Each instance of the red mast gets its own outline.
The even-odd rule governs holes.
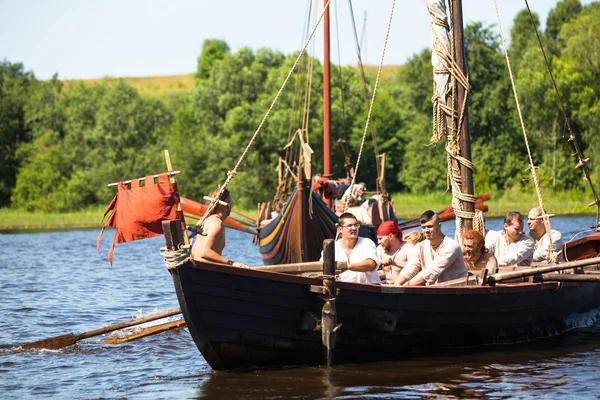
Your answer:
[[[331,148],[331,138],[330,131],[331,127],[330,118],[330,18],[329,7],[327,7],[324,16],[324,48],[323,71],[323,130],[323,143],[324,159],[323,172],[324,176],[330,178],[331,176],[331,162],[330,158]],[[324,5],[327,6],[329,0],[324,0]]]

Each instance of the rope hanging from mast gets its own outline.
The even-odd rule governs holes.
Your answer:
[[[495,9],[498,22],[498,26],[501,37],[502,43],[512,87],[520,122],[529,160],[529,168],[531,172],[535,187],[538,199],[542,212],[541,216],[546,230],[546,234],[550,236],[551,234],[551,230],[549,218],[550,216],[546,211],[544,207],[543,202],[540,185],[537,176],[536,170],[538,167],[534,165],[528,140],[518,97],[511,66],[507,50],[505,39],[503,32],[497,4],[497,0],[494,0]],[[548,251],[548,255],[547,259],[549,263],[558,263],[558,255],[551,240],[549,240]]]
[[[275,97],[245,149],[233,169],[227,173],[227,178],[217,194],[208,206],[206,211],[199,223],[201,230],[206,219],[216,207],[222,194],[237,173],[237,170],[259,133],[272,110],[279,99],[291,76],[311,41],[328,7],[331,0],[328,0],[317,22],[313,28],[308,38],[286,77]]]
[[[372,109],[375,101],[381,74],[391,27],[396,0],[392,0],[392,4],[389,18],[382,52],[372,96],[371,99],[368,110],[368,114],[364,129],[360,148],[354,172],[349,188],[349,193],[353,193],[356,177],[358,174],[358,170],[364,146],[366,137],[369,127],[369,122],[372,116]],[[345,203],[344,210],[345,212],[348,207],[348,202]]]
[[[351,20],[352,23],[359,68],[361,74],[364,100],[368,107],[369,102],[369,97],[366,77],[362,60],[362,54],[358,36],[352,3],[352,0],[349,0],[349,5]],[[375,155],[375,161],[377,177],[376,183],[378,195],[380,192],[385,196],[389,197],[389,196],[385,187],[385,182],[380,181],[381,173],[380,157],[378,149],[376,131],[372,118],[369,119]]]
[[[553,85],[558,102],[559,107],[564,117],[565,123],[569,132],[569,140],[573,143],[578,159],[577,167],[581,167],[584,175],[584,179],[589,183],[595,201],[588,205],[590,206],[596,205],[596,230],[600,231],[600,199],[591,180],[587,164],[590,158],[584,159],[583,153],[580,149],[576,138],[571,128],[570,121],[565,110],[559,90],[550,67],[548,59],[542,43],[530,8],[527,0],[524,1],[526,5],[532,25],[536,34],[537,40],[544,59],[546,68],[548,72]]]
[[[433,132],[431,140],[434,144],[445,138],[448,170],[447,179],[447,185],[452,191],[453,196],[452,204],[456,217],[457,234],[463,232],[463,219],[473,219],[473,227],[483,232],[483,216],[480,211],[470,212],[465,209],[463,202],[475,204],[476,196],[462,192],[463,182],[461,174],[461,165],[474,172],[474,167],[471,161],[461,156],[460,134],[465,118],[465,110],[469,92],[468,78],[462,71],[457,62],[450,45],[450,28],[448,21],[446,7],[444,0],[425,0],[429,15],[433,43],[432,60],[435,90],[432,97],[433,109]],[[458,107],[456,101],[457,85],[461,85],[465,94],[459,115],[457,111]]]

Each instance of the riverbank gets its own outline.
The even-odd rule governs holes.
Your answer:
[[[87,209],[65,213],[29,212],[4,208],[0,208],[0,232],[15,232],[25,230],[46,230],[88,228],[100,228],[103,214],[105,207],[95,206]],[[415,218],[428,208],[439,212],[451,205],[451,193],[433,193],[424,195],[410,194],[393,194],[398,219],[403,220]],[[593,199],[585,193],[561,192],[548,195],[544,198],[545,208],[551,213],[559,215],[583,215],[596,212],[586,205]],[[519,211],[525,214],[533,207],[538,205],[537,198],[532,194],[515,190],[506,192],[500,197],[491,199],[485,202],[489,209],[486,214],[486,218],[501,217],[510,211]],[[256,209],[235,209],[247,215],[256,215]]]

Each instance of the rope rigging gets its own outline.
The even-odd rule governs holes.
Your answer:
[[[237,173],[237,170],[257,137],[270,113],[279,99],[291,76],[311,41],[319,25],[323,18],[331,0],[328,0],[317,22],[313,28],[310,35],[296,59],[279,90],[256,130],[252,136],[248,144],[232,170],[228,171],[226,180],[220,188],[218,193],[210,203],[199,224],[201,229],[206,219],[216,207],[222,194]]]
[[[385,55],[391,27],[396,0],[392,0],[392,4],[389,18],[382,52],[377,74],[371,99],[368,110],[367,118],[364,129],[359,152],[352,179],[349,188],[349,193],[353,193],[356,177],[358,174],[358,170],[364,147],[365,141],[369,126],[369,122],[372,117],[372,110],[376,97]],[[348,207],[348,201],[344,206],[344,211],[346,211]]]
[[[589,183],[594,198],[594,202],[590,203],[589,206],[596,205],[596,225],[595,230],[600,231],[600,199],[591,180],[587,164],[590,159],[585,159],[574,134],[571,127],[570,121],[565,110],[559,90],[550,67],[548,59],[542,43],[530,8],[527,0],[524,1],[526,5],[533,28],[535,32],[538,43],[544,59],[546,68],[549,74],[558,102],[559,107],[563,115],[569,134],[569,140],[573,143],[578,159],[577,167],[581,167],[584,175],[584,179]]]
[[[359,69],[361,74],[363,89],[363,94],[365,102],[368,108],[369,102],[369,97],[366,77],[362,60],[362,54],[357,31],[356,26],[352,3],[352,0],[349,0],[349,6],[357,54]],[[376,182],[378,195],[381,192],[385,196],[389,196],[385,188],[385,182],[380,181],[381,172],[380,157],[377,143],[376,130],[371,117],[368,118],[369,124],[371,129],[371,133],[374,147],[377,178]]]
[[[497,4],[497,0],[494,0],[495,9],[498,22],[498,26],[501,38],[506,60],[508,70],[521,126],[529,161],[529,167],[533,179],[536,192],[542,212],[541,216],[546,230],[546,235],[551,235],[551,230],[549,218],[550,216],[546,211],[543,204],[541,189],[537,175],[536,170],[538,167],[534,165],[528,140],[522,114],[515,83],[506,45],[505,38],[503,32]],[[548,256],[547,260],[551,263],[558,263],[558,255],[551,239],[549,240],[548,251]]]
[[[444,0],[432,0],[426,2],[430,20],[430,28],[433,40],[432,62],[435,86],[435,91],[431,100],[433,104],[433,115],[432,119],[433,131],[431,142],[437,143],[444,137],[446,141],[445,147],[447,162],[447,186],[451,188],[453,197],[452,204],[456,217],[457,234],[464,231],[464,219],[472,219],[474,228],[481,228],[483,224],[483,216],[481,212],[470,212],[465,209],[464,203],[476,204],[476,196],[463,192],[463,181],[461,171],[461,166],[474,171],[473,163],[461,155],[460,133],[465,120],[465,111],[469,93],[468,77],[464,74],[457,62],[454,52],[450,47],[450,34],[451,30],[447,20],[446,6]],[[457,102],[458,84],[464,89],[464,96],[459,115]],[[450,15],[454,12],[450,1]]]

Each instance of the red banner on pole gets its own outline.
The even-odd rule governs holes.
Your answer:
[[[105,223],[97,239],[97,249],[100,250],[100,241],[105,228],[112,227],[117,229],[108,254],[109,261],[112,266],[114,248],[115,244],[158,236],[163,234],[161,222],[165,220],[179,219],[183,221],[183,216],[181,212],[177,213],[176,206],[180,200],[176,183],[170,182],[168,174],[161,174],[157,178],[153,176],[132,180],[129,188],[124,182],[119,182],[117,193],[104,213],[104,219],[112,211]]]

